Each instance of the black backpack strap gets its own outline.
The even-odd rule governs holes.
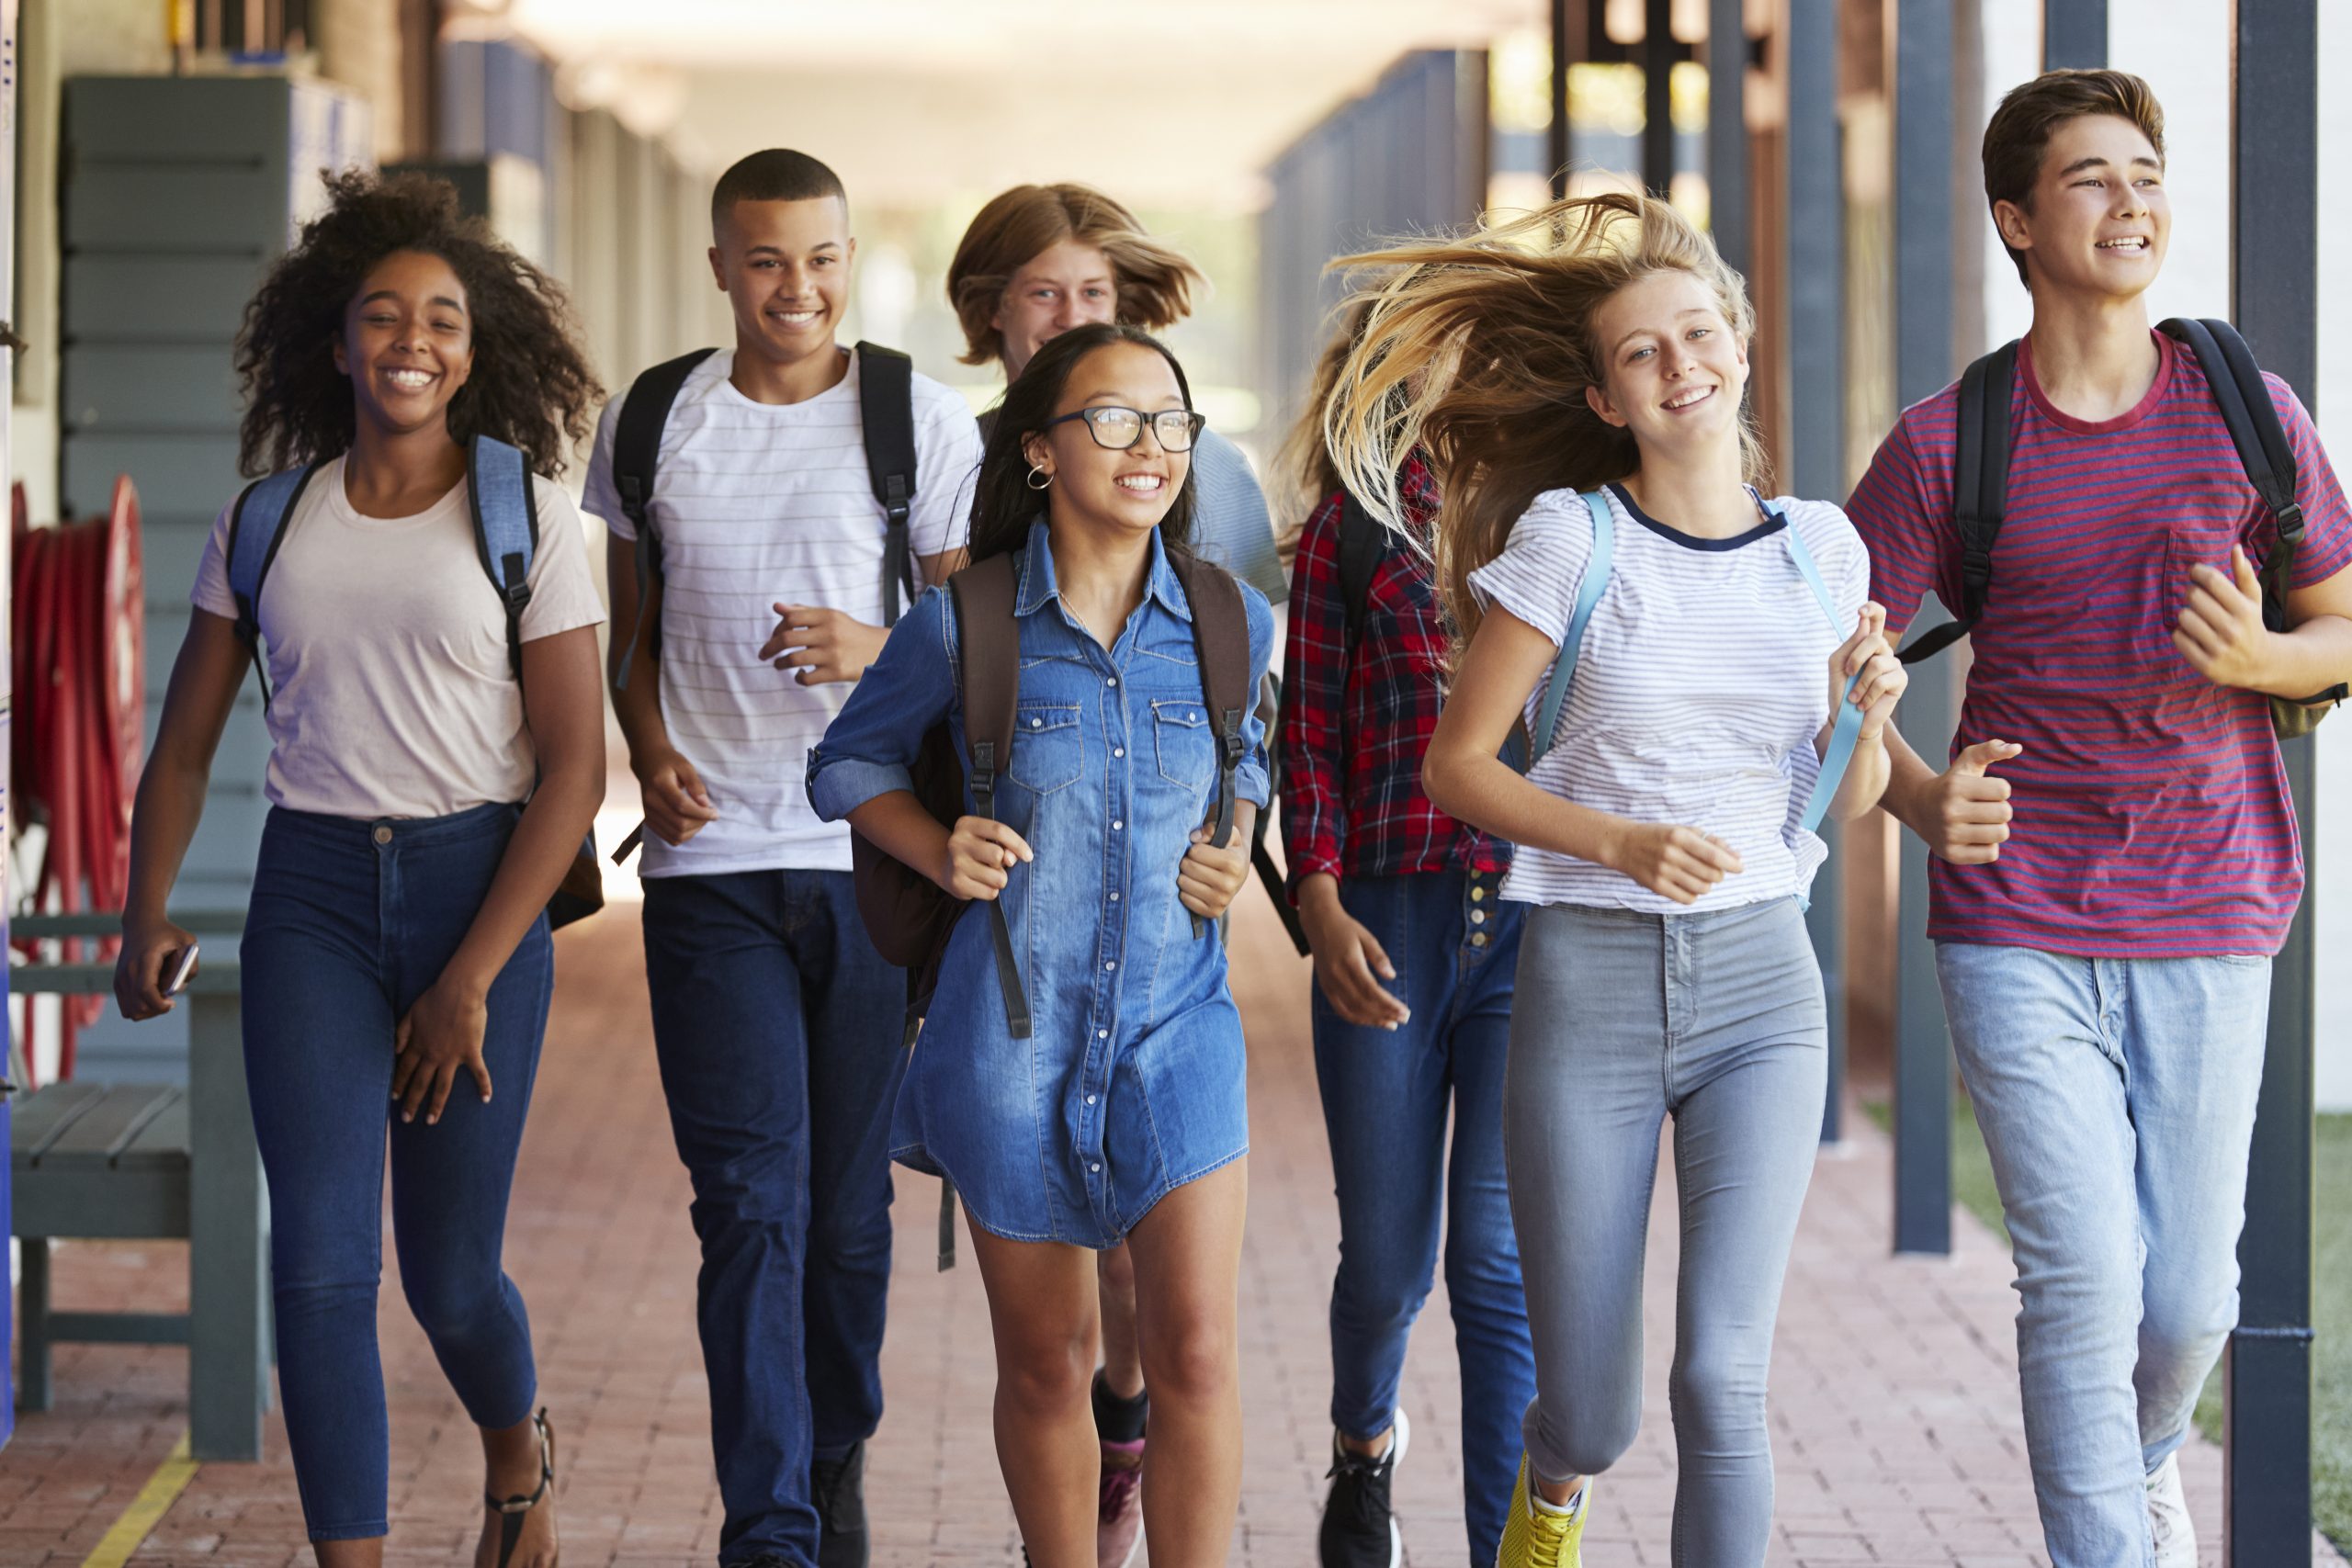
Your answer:
[[[883,581],[884,626],[893,626],[900,615],[902,588],[909,603],[916,593],[909,534],[911,504],[916,490],[917,468],[912,405],[912,359],[899,352],[861,341],[856,346],[860,377],[860,408],[864,444],[872,491],[887,516]]]
[[[966,736],[970,766],[969,782],[977,816],[994,819],[996,785],[1009,761],[1016,718],[1019,676],[1018,625],[1015,613],[1019,557],[1009,553],[978,562],[950,579],[957,620]],[[1025,1039],[1032,1033],[1032,1021],[1001,897],[988,901],[997,968],[1012,1038]]]
[[[1235,775],[1245,753],[1242,728],[1258,696],[1250,682],[1249,630],[1246,609],[1238,581],[1226,570],[1181,551],[1168,557],[1184,589],[1189,604],[1204,701],[1217,750],[1217,806],[1210,843],[1222,849],[1230,843],[1236,817]],[[1205,935],[1208,923],[1196,915],[1193,919],[1195,937]]]
[[[1953,518],[1962,553],[1962,604],[1951,607],[1956,619],[1926,632],[1898,653],[1903,663],[1913,663],[1931,656],[1967,634],[1982,617],[1989,584],[1993,551],[2004,518],[2010,455],[2010,420],[2018,344],[2014,340],[1971,364],[1962,377],[1958,396],[1958,427],[1954,468]]]
[[[2247,344],[2231,323],[2223,320],[2176,318],[2160,322],[2159,330],[2191,348],[2220,412],[2245,475],[2274,523],[2277,544],[2259,565],[2264,624],[2275,633],[2290,629],[2287,601],[2292,590],[2292,568],[2306,530],[2299,501],[2299,465],[2263,376]],[[2308,706],[2346,698],[2352,689],[2342,683],[2292,705]]]
[[[717,350],[704,347],[651,367],[638,376],[626,395],[616,424],[612,462],[613,479],[623,511],[634,526],[639,611],[629,644],[617,661],[613,684],[625,690],[639,642],[643,641],[659,656],[659,626],[649,626],[645,607],[652,588],[662,581],[662,561],[650,506],[666,418],[688,375]]]
[[[1360,641],[1368,609],[1371,585],[1387,548],[1387,531],[1352,493],[1344,492],[1339,525],[1339,568],[1346,635],[1346,648],[1351,657]]]
[[[2290,552],[2300,545],[2304,527],[2297,496],[2299,477],[2297,461],[2259,368],[2240,334],[2227,321],[2173,318],[2161,323],[2160,330],[2191,348],[2219,408],[2246,476],[2277,525],[2281,546]]]

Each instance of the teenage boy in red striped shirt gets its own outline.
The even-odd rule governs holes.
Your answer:
[[[2256,570],[2277,541],[2193,354],[2151,328],[2144,302],[2170,233],[2161,107],[2140,78],[2100,71],[2050,73],[2010,92],[1984,135],[1984,174],[1996,223],[2034,300],[2033,324],[2017,355],[2006,502],[1951,766],[1939,774],[1890,733],[1894,770],[1884,805],[1933,850],[1929,925],[1956,1054],[1993,1158],[2018,1265],[2019,1364],[2030,1457],[2052,1568],[2188,1568],[2198,1561],[2175,1458],[2201,1386],[2237,1314],[2237,1240],[2266,1028],[2269,969],[2303,886],[2303,864],[2267,698],[2322,692],[2352,673],[2352,518],[2306,412],[2281,380],[2269,390],[2297,457],[2305,536],[2292,567],[2289,632],[2265,630]],[[1959,606],[1962,555],[1952,518],[1958,393],[1951,387],[1904,412],[1847,508],[1873,557],[1873,594],[1899,631],[1929,589]]]

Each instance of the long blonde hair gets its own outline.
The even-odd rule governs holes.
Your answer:
[[[1396,477],[1404,457],[1419,446],[1441,481],[1433,563],[1445,612],[1465,642],[1481,618],[1468,575],[1500,554],[1515,522],[1537,495],[1551,489],[1595,487],[1635,473],[1641,458],[1631,433],[1602,421],[1587,403],[1586,389],[1605,386],[1604,356],[1593,331],[1599,308],[1621,288],[1659,272],[1684,271],[1709,287],[1743,347],[1754,337],[1754,316],[1740,276],[1722,261],[1708,237],[1664,200],[1618,192],[1556,202],[1506,222],[1487,221],[1461,237],[1405,243],[1334,261],[1334,269],[1376,269],[1385,279],[1371,290],[1371,313],[1324,406],[1324,434],[1340,480],[1393,528],[1405,516]],[[1753,482],[1766,469],[1761,444],[1742,416],[1743,469]]]

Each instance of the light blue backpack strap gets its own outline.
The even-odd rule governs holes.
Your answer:
[[[515,447],[488,436],[475,436],[469,452],[469,493],[478,550],[485,572],[503,601],[507,626],[510,660],[518,681],[521,676],[521,619],[530,598],[528,578],[537,541],[535,501],[527,462]]]
[[[1800,824],[1804,832],[1817,832],[1856,750],[1862,714],[1849,699],[1858,676],[1849,676],[1840,693],[1831,737]],[[1817,600],[1835,637],[1842,644],[1845,629],[1834,600],[1817,565],[1794,525],[1777,507],[1772,513],[1781,518],[1792,556]]]
[[[249,485],[240,496],[232,513],[226,547],[227,577],[236,610],[236,632],[253,660],[266,707],[270,699],[266,671],[261,651],[258,604],[264,581],[279,547],[288,520],[317,466],[307,465],[268,476]]]
[[[1613,561],[1613,515],[1603,491],[1595,490],[1582,495],[1593,525],[1593,548],[1584,570],[1571,619],[1539,704],[1529,765],[1530,771],[1552,747],[1556,727],[1576,669],[1582,636],[1609,581]]]

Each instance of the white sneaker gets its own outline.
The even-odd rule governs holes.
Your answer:
[[[2156,1568],[2198,1568],[2199,1559],[2195,1530],[2186,1502],[2177,1452],[2145,1478],[2145,1496]]]

